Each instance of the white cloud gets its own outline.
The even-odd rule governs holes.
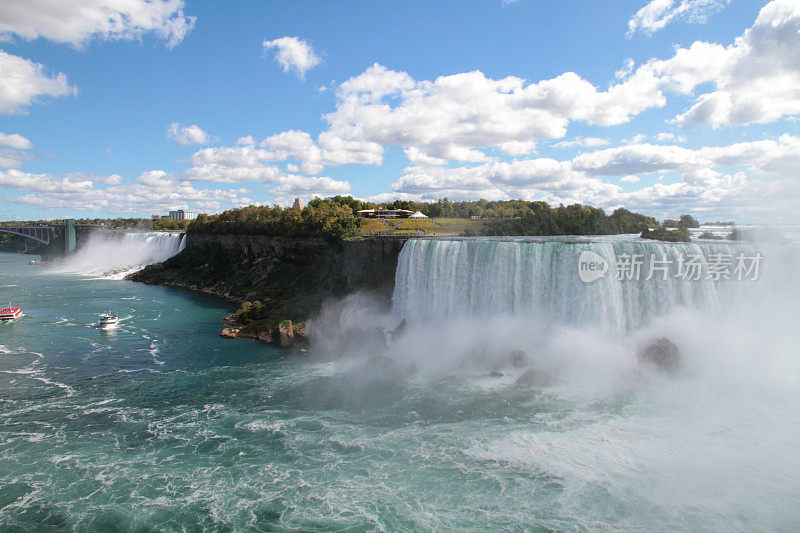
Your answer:
[[[48,209],[69,209],[73,211],[84,211],[126,213],[140,213],[164,211],[188,203],[204,210],[219,210],[224,206],[238,204],[247,189],[214,190],[194,188],[190,183],[167,179],[159,180],[157,176],[168,177],[162,170],[145,173],[134,183],[122,182],[118,175],[92,177],[79,174],[69,174],[62,177],[48,174],[33,174],[14,170],[0,171],[0,185],[8,189],[26,192],[20,196],[6,199],[11,202]]]
[[[39,101],[41,97],[58,97],[76,94],[76,89],[68,84],[66,76],[61,73],[51,76],[47,74],[43,65],[5,52],[0,49],[0,114],[24,113],[28,106]]]
[[[253,167],[261,165],[263,162],[278,161],[282,159],[280,155],[269,151],[245,145],[230,147],[222,147],[206,148],[198,151],[191,157],[191,163],[193,167],[198,167],[210,165],[214,165],[230,167]]]
[[[13,148],[11,149],[23,150],[32,149],[33,145],[30,140],[18,134],[7,134],[0,132],[0,147]]]
[[[675,122],[684,126],[707,126],[716,127],[771,122],[784,117],[800,115],[800,4],[795,0],[774,0],[762,8],[753,26],[748,29],[728,47],[697,41],[688,48],[677,48],[673,57],[666,60],[651,60],[636,72],[650,72],[670,88],[691,96],[696,89],[706,83],[713,84],[713,90],[698,95],[690,109],[676,118]]]
[[[346,181],[320,176],[303,176],[295,174],[290,167],[288,172],[270,163],[299,157],[321,158],[325,151],[319,148],[306,132],[289,131],[266,139],[261,144],[273,149],[257,148],[251,138],[242,138],[239,146],[206,148],[195,153],[191,159],[191,165],[182,175],[186,180],[221,183],[260,182],[267,185],[271,194],[276,195],[301,194],[316,194],[320,196],[350,192],[350,184]],[[300,166],[306,171],[315,171],[322,169],[307,161]]]
[[[400,146],[413,165],[440,166],[449,162],[488,163],[503,155],[516,157],[535,152],[538,140],[563,138],[571,121],[600,126],[624,124],[642,111],[666,105],[665,91],[684,93],[697,100],[690,110],[675,120],[684,125],[721,125],[768,121],[800,113],[800,21],[800,7],[789,0],[775,0],[763,8],[755,25],[729,46],[697,42],[687,49],[677,47],[671,59],[647,61],[637,68],[632,60],[626,60],[623,69],[616,73],[617,80],[604,91],[570,71],[553,78],[531,83],[513,76],[494,80],[477,71],[438,77],[433,80],[415,80],[408,74],[375,64],[337,86],[335,109],[324,117],[329,126],[314,139],[306,132],[291,130],[268,137],[259,145],[268,150],[272,161],[286,160],[289,171],[316,174],[329,166],[347,164],[381,164],[385,146]],[[552,145],[559,148],[601,146],[605,139],[593,137],[562,141]],[[672,133],[660,133],[651,138],[662,143],[686,142],[686,138]],[[723,106],[709,114],[710,102],[737,100],[737,105]],[[647,137],[641,133],[628,142],[641,145]],[[680,12],[691,13],[687,3]],[[695,93],[700,88],[711,92]]]
[[[212,143],[212,137],[198,126],[194,124],[187,126],[182,126],[177,123],[172,123],[167,128],[167,137],[175,141],[182,146],[189,146],[193,144],[198,144],[202,145]]]
[[[645,109],[663,105],[665,101],[657,79],[650,70],[638,72],[603,92],[574,73],[570,72],[534,84],[513,76],[494,81],[478,71],[439,77],[433,81],[416,81],[404,72],[396,72],[376,63],[363,73],[344,82],[337,89],[337,108],[325,117],[330,127],[323,135],[343,141],[414,148],[414,157],[476,162],[492,160],[482,150],[495,148],[507,155],[521,155],[535,150],[535,140],[562,138],[570,121],[579,121],[606,126],[624,123]]]
[[[276,160],[292,159],[300,162],[299,169],[303,172],[309,174],[317,173],[327,166],[333,166],[351,163],[364,164],[380,164],[382,160],[383,147],[376,143],[360,141],[347,141],[326,132],[321,133],[318,138],[318,142],[314,141],[309,133],[296,130],[290,130],[268,137],[261,142],[260,146],[269,148]]]
[[[15,169],[11,169],[6,171],[0,171],[0,185],[7,189],[28,191],[35,192],[58,193],[72,193],[92,189],[93,185],[91,180],[79,175],[71,177],[67,176],[62,178],[47,174],[35,174],[24,172]]]
[[[734,206],[742,213],[756,213],[761,209],[760,204],[768,198],[775,202],[774,217],[795,218],[793,205],[800,203],[800,182],[782,177],[800,172],[800,137],[784,135],[779,139],[706,147],[694,150],[676,146],[644,144],[616,147],[579,155],[567,161],[542,158],[457,167],[433,166],[416,166],[408,168],[393,185],[395,193],[428,200],[444,197],[455,199],[478,198],[496,199],[517,198],[546,200],[552,204],[576,202],[610,208],[622,206],[651,213],[657,210],[673,213],[690,210],[724,213]],[[641,181],[641,176],[657,173],[677,173],[680,181],[669,183],[673,178],[631,191],[624,191],[620,186],[607,182],[606,178],[618,178],[620,183],[633,184]]]
[[[31,153],[24,151],[34,148],[30,140],[18,134],[7,134],[0,132],[0,168],[4,168],[8,169],[21,167],[24,161],[36,158]]]
[[[777,140],[768,140],[738,143],[726,146],[700,148],[695,150],[672,145],[639,144],[617,147],[579,155],[572,160],[573,167],[593,175],[606,175],[610,176],[674,171],[679,172],[688,172],[700,169],[723,167],[746,167],[754,171],[786,174],[800,171],[800,137],[783,135]]]
[[[434,166],[443,165],[447,163],[446,159],[439,158],[430,156],[415,147],[411,147],[404,150],[406,156],[413,165]]]
[[[722,9],[728,4],[729,0],[652,0],[638,11],[628,22],[628,37],[637,31],[642,31],[650,35],[663,28],[670,23],[678,19],[694,23],[706,23],[711,14]]]
[[[578,137],[570,141],[563,141],[553,144],[554,147],[562,148],[585,147],[594,147],[603,146],[609,144],[609,139],[590,137],[586,138],[582,137]]]
[[[635,65],[635,61],[631,58],[626,58],[623,63],[623,68],[619,70],[615,71],[615,78],[619,80],[623,80],[628,77],[633,73]]]
[[[163,187],[172,185],[174,182],[165,171],[158,170],[157,170],[143,172],[137,179],[137,181],[142,184],[149,187]]]
[[[0,5],[0,38],[8,39],[13,34],[28,40],[43,38],[77,47],[84,45],[93,38],[105,40],[137,40],[147,33],[152,33],[167,42],[167,46],[171,48],[179,44],[194,26],[195,18],[183,14],[184,0],[85,0],[75,1],[53,0],[4,0]]]
[[[35,159],[36,157],[28,152],[15,150],[4,150],[0,149],[0,168],[20,168],[25,161]]]
[[[686,143],[688,139],[683,135],[677,135],[673,133],[665,132],[664,133],[660,133],[654,136],[655,140],[662,142],[671,142]]]
[[[277,52],[275,57],[284,72],[294,71],[303,80],[307,71],[319,64],[321,60],[317,55],[309,43],[296,37],[286,37],[263,42],[263,48],[268,49],[276,48]]]

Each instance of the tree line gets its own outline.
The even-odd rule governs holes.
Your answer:
[[[414,202],[398,200],[382,206],[387,209],[402,209],[421,212],[431,218],[478,218],[482,220],[479,231],[471,230],[468,234],[495,235],[575,235],[636,233],[659,225],[655,219],[620,208],[607,216],[602,209],[578,204],[553,207],[542,201],[527,202],[522,200],[490,201],[485,200],[453,202],[443,199],[430,203]],[[336,196],[325,199],[314,199],[303,209],[256,205],[228,210],[217,215],[201,215],[187,227],[189,232],[211,234],[256,234],[273,236],[343,238],[357,236],[365,220],[357,216],[359,210],[380,207],[374,203],[361,201],[349,196]]]

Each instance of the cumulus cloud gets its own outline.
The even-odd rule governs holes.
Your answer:
[[[276,53],[275,57],[284,72],[294,71],[303,80],[307,71],[319,64],[321,60],[308,42],[295,37],[287,36],[263,42],[264,49],[275,49]]]
[[[676,146],[642,144],[610,148],[582,154],[566,161],[542,158],[456,167],[418,165],[407,168],[393,186],[395,193],[418,199],[432,200],[438,198],[464,199],[480,197],[491,199],[523,198],[528,199],[542,199],[556,204],[576,202],[610,208],[624,206],[653,213],[655,209],[675,210],[721,210],[733,205],[753,210],[768,193],[779,202],[776,206],[782,209],[781,216],[794,216],[791,205],[800,201],[800,183],[782,177],[800,172],[800,137],[784,135],[778,139],[699,148],[694,150]],[[641,181],[641,177],[658,173],[672,175],[668,180],[630,191],[608,182],[607,178],[618,178],[620,183],[633,184]]]
[[[30,140],[18,134],[6,134],[0,131],[0,147],[9,148],[19,150],[27,150],[33,148],[33,145]]]
[[[66,76],[61,72],[51,76],[47,73],[43,65],[5,52],[0,49],[0,113],[7,114],[24,113],[27,107],[37,102],[43,97],[58,97],[76,94],[76,89],[68,84]]]
[[[652,0],[638,11],[628,22],[628,37],[639,30],[650,35],[676,20],[682,20],[693,23],[703,23],[707,22],[711,14],[722,9],[728,4],[729,0]]]
[[[773,0],[762,8],[753,26],[748,29],[729,46],[696,41],[688,48],[677,48],[673,57],[666,60],[651,60],[637,71],[650,72],[673,90],[693,96],[698,87],[710,82],[714,90],[699,94],[691,108],[674,119],[677,124],[688,127],[705,126],[718,127],[771,122],[781,118],[800,114],[800,4],[794,0]]]
[[[732,145],[691,149],[670,145],[637,144],[612,148],[578,155],[572,161],[573,167],[590,174],[611,176],[674,171],[679,172],[688,172],[700,169],[743,166],[761,172],[775,172],[781,174],[800,171],[800,138],[786,134],[775,140],[767,140],[737,143]]]
[[[0,168],[19,168],[27,160],[34,159],[33,155],[25,151],[34,147],[30,140],[18,134],[7,134],[0,132]]]
[[[77,47],[83,46],[93,38],[105,40],[137,40],[147,33],[153,33],[171,48],[179,44],[195,25],[195,17],[187,16],[183,13],[184,0],[83,0],[79,2],[58,0],[5,0],[0,5],[0,38],[9,39],[13,34],[28,40],[43,38]]]
[[[478,71],[442,76],[432,81],[412,79],[407,73],[395,71],[376,63],[361,74],[344,82],[337,88],[337,109],[324,117],[329,124],[326,135],[343,141],[414,148],[406,153],[418,160],[433,161],[437,159],[476,162],[492,160],[483,150],[496,149],[506,155],[521,155],[535,150],[537,140],[563,137],[570,120],[608,126],[623,123],[647,108],[664,105],[665,100],[652,71],[637,72],[603,92],[573,72],[532,84],[514,76],[495,80]]]
[[[195,144],[203,145],[212,142],[212,137],[198,126],[194,124],[187,126],[182,126],[178,123],[172,123],[167,128],[167,137],[173,140],[183,146],[189,146]]]
[[[0,186],[10,190],[22,191],[21,196],[6,198],[9,202],[47,209],[68,209],[76,211],[109,211],[119,213],[138,213],[171,209],[175,206],[188,203],[205,210],[218,210],[227,205],[237,204],[248,191],[244,189],[214,190],[194,188],[189,182],[172,180],[162,171],[152,171],[144,174],[134,182],[123,182],[119,176],[91,176],[79,174],[68,174],[64,176],[29,173],[11,169],[7,171],[0,171]]]
[[[261,144],[270,148],[255,147],[253,138],[242,138],[237,146],[206,148],[197,152],[192,156],[190,166],[182,175],[184,179],[193,181],[223,183],[260,182],[267,185],[269,192],[274,195],[326,195],[348,193],[351,185],[346,181],[323,176],[306,176],[295,174],[300,168],[284,170],[272,163],[293,158],[307,158],[301,166],[311,174],[322,168],[312,162],[328,156],[305,132],[290,131],[264,140]]]
[[[775,0],[763,8],[755,24],[729,46],[697,42],[689,48],[677,48],[670,59],[651,59],[638,67],[629,59],[605,91],[570,71],[535,83],[511,76],[494,80],[477,71],[441,76],[433,80],[416,80],[405,72],[393,70],[377,63],[337,86],[335,109],[323,117],[328,127],[314,139],[308,132],[291,130],[272,135],[258,145],[264,152],[253,152],[267,161],[287,161],[286,170],[312,175],[328,167],[345,164],[382,164],[385,146],[400,146],[413,166],[442,166],[449,162],[491,163],[505,156],[520,157],[536,151],[537,141],[563,138],[571,121],[600,126],[611,126],[626,123],[645,110],[664,106],[667,92],[683,93],[697,100],[690,110],[674,119],[678,124],[719,126],[771,121],[800,112],[800,49],[799,6],[789,0]],[[605,139],[592,137],[557,142],[553,146],[563,148],[603,146]],[[650,139],[662,143],[687,142],[685,137],[671,133],[660,133]],[[255,140],[249,136],[238,143],[255,147]],[[647,137],[638,134],[630,143],[641,144]],[[692,12],[686,3],[681,12]]]

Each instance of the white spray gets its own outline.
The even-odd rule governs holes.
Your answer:
[[[185,247],[185,235],[175,232],[128,232],[121,235],[117,234],[96,232],[90,235],[87,242],[80,246],[78,250],[57,267],[60,271],[77,273],[85,275],[119,279],[150,264],[163,261],[176,254]]]

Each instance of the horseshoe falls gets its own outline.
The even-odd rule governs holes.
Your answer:
[[[119,239],[130,253],[112,258],[108,241],[98,241],[65,267],[29,266],[25,255],[0,254],[2,296],[25,302],[23,318],[0,327],[0,531],[26,531],[794,531],[800,523],[800,330],[797,326],[800,261],[796,245],[699,241],[687,245],[652,242],[631,237],[418,239],[406,242],[399,258],[392,303],[365,292],[330,301],[309,326],[313,339],[306,353],[290,353],[256,342],[220,339],[221,317],[234,310],[226,302],[167,287],[145,285],[99,276],[176,252],[180,238],[136,235]],[[95,330],[96,314],[111,309],[121,317],[116,331]],[[737,280],[735,258],[762,256],[757,279],[746,269]],[[713,279],[727,265],[730,279]],[[664,352],[676,363],[662,369]],[[626,268],[640,258],[638,275]]]
[[[516,239],[501,238],[409,241],[402,251],[397,268],[393,301],[395,315],[423,320],[462,316],[535,315],[577,326],[599,326],[618,333],[628,332],[680,306],[712,313],[718,312],[720,307],[757,294],[766,283],[757,284],[762,275],[781,276],[789,273],[785,256],[775,252],[779,264],[760,265],[759,250],[751,245],[724,243],[679,244],[617,238],[597,242],[572,238],[568,240]],[[591,282],[580,277],[581,261],[587,252],[608,270]],[[758,270],[745,274],[756,260]],[[743,261],[737,273],[735,261],[738,257]]]

